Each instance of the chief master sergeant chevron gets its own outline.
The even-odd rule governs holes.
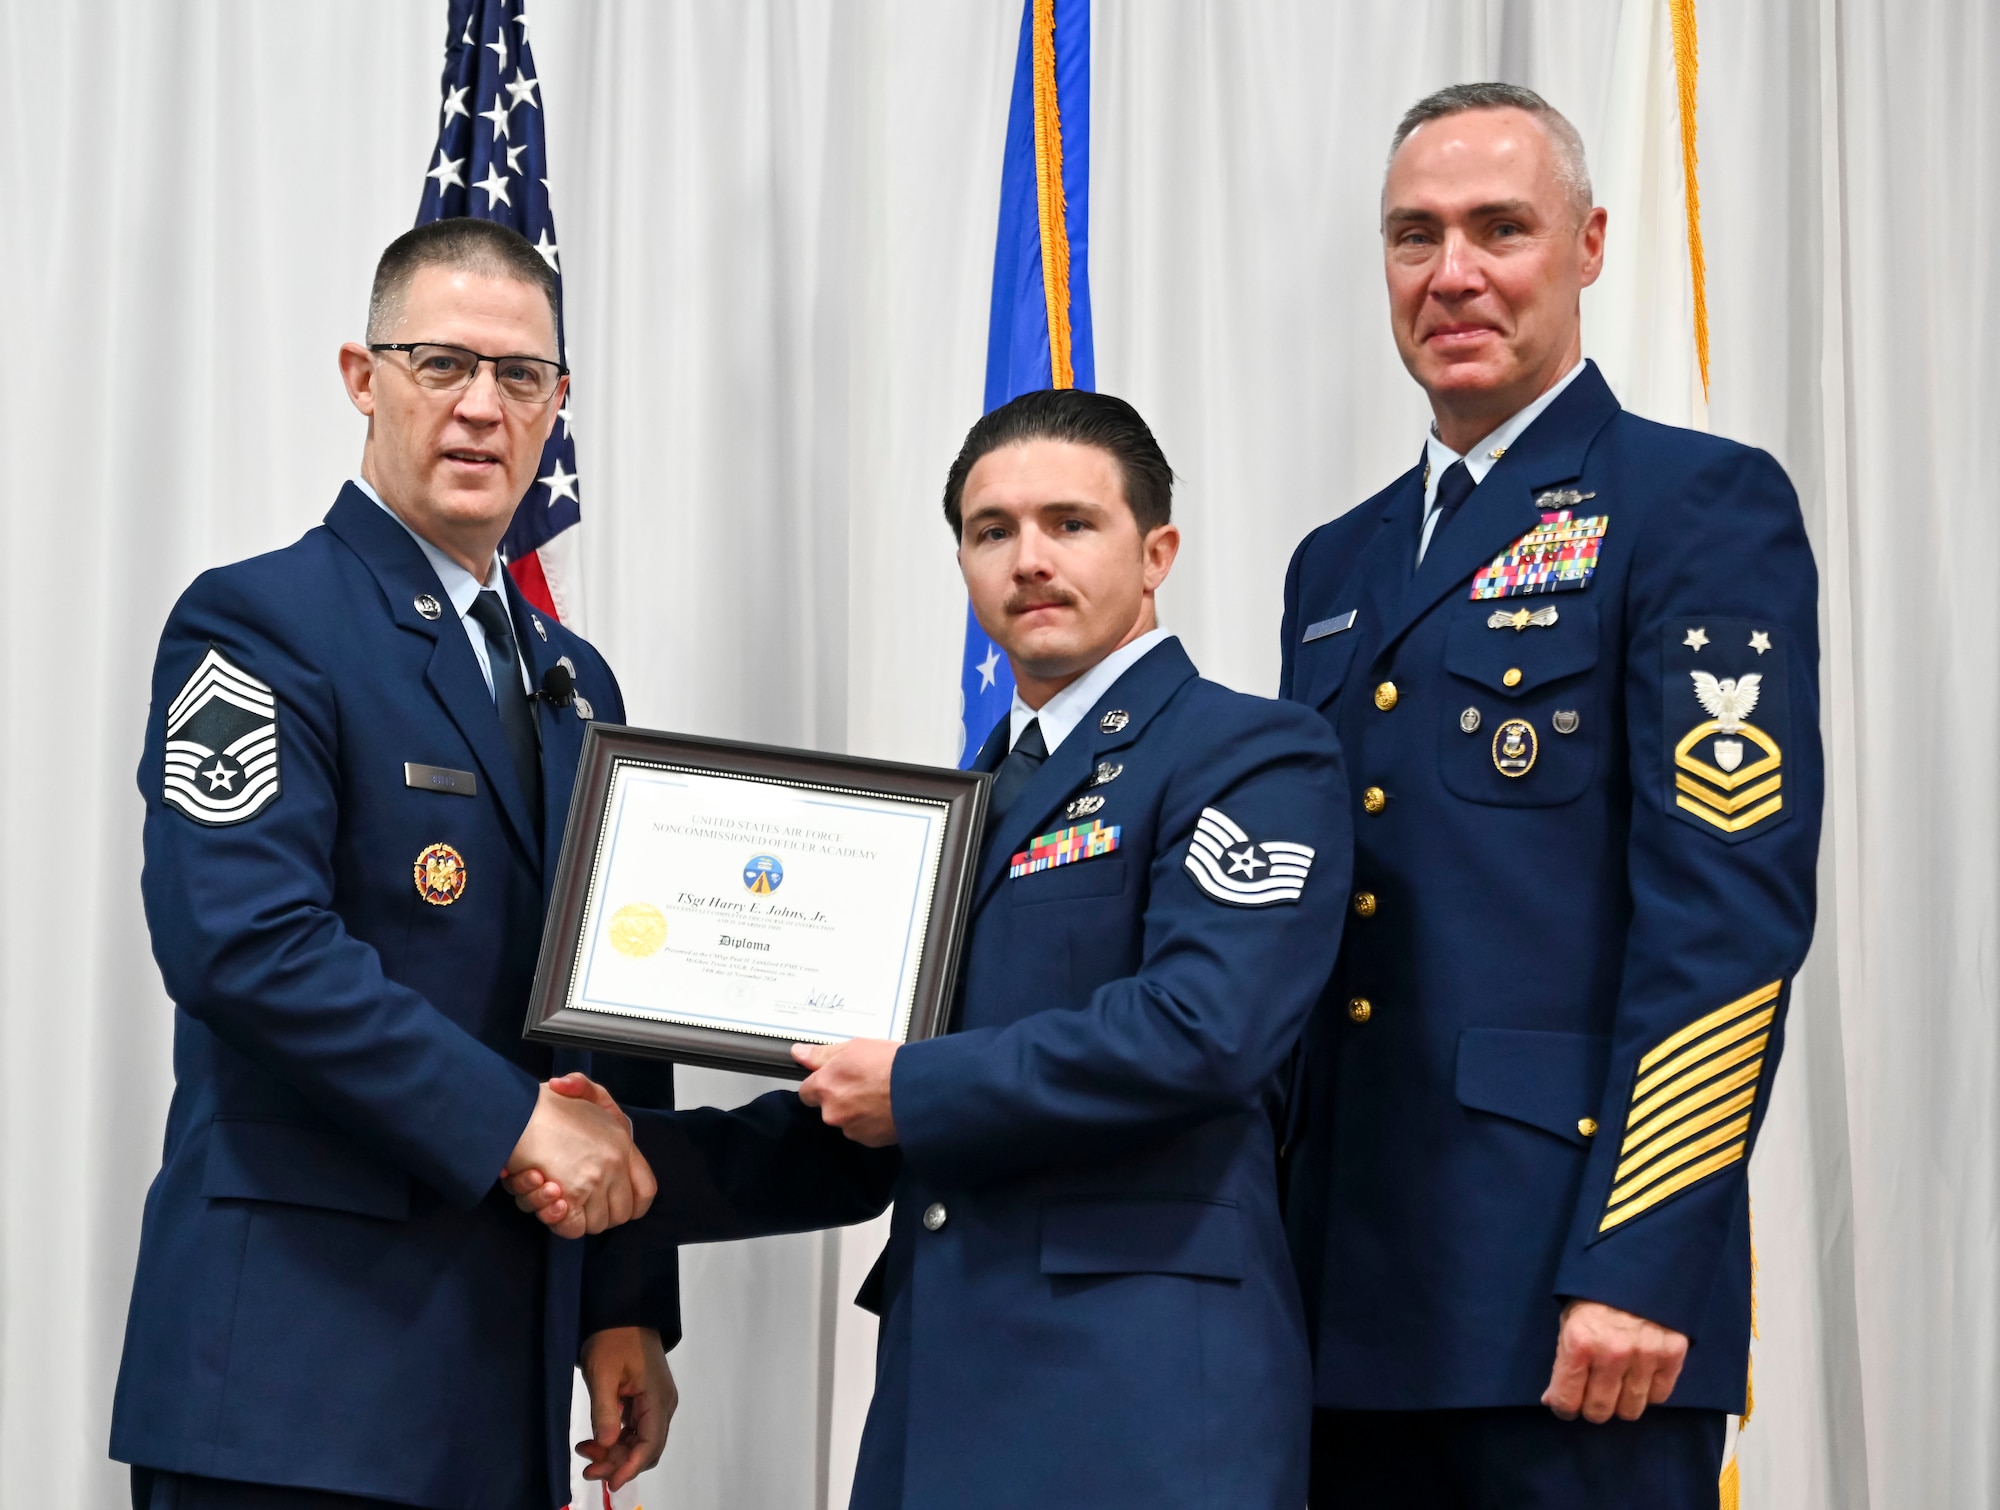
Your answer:
[[[580,1236],[644,1211],[654,1182],[622,1119],[536,1084],[583,1063],[524,1044],[520,1030],[586,717],[622,717],[618,686],[592,647],[525,603],[493,553],[530,481],[563,393],[550,271],[527,241],[490,222],[454,218],[412,230],[385,250],[374,280],[367,344],[341,348],[348,392],[370,423],[361,467],[320,525],[286,549],[204,573],[174,606],[159,646],[140,782],[145,801],[143,893],[155,954],[175,1006],[174,1092],[161,1169],[149,1192],[114,1411],[111,1455],[131,1464],[134,1510],[324,1510],[382,1503],[468,1510],[546,1510],[570,1498],[566,1433],[579,1344],[598,1429],[599,1473],[627,1477],[659,1454],[673,1395],[661,1343],[678,1335],[675,1268],[620,1273]],[[527,1161],[567,1168],[579,1208],[555,1235],[520,1214],[495,1182]],[[672,1105],[664,1072],[601,1060],[594,1070],[633,1102]]]
[[[1397,130],[1381,208],[1394,339],[1435,415],[1419,466],[1300,545],[1285,584],[1282,693],[1319,710],[1340,734],[1355,790],[1356,870],[1351,919],[1333,983],[1308,1035],[1288,1215],[1315,1346],[1314,1507],[1714,1507],[1727,1418],[1744,1407],[1751,1284],[1746,1161],[1769,1098],[1789,992],[1810,940],[1822,782],[1817,710],[1816,576],[1794,491],[1769,455],[1628,415],[1581,351],[1580,290],[1598,276],[1606,236],[1573,127],[1526,89],[1479,84],[1445,90],[1413,107]]]

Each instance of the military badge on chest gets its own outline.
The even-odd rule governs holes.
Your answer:
[[[1703,618],[1669,622],[1664,635],[1664,719],[1670,810],[1681,819],[1726,842],[1740,842],[1785,818],[1784,749],[1789,740],[1789,703],[1783,640],[1771,625],[1747,620]]]
[[[416,888],[425,901],[435,906],[449,906],[462,896],[467,882],[467,872],[463,858],[453,846],[445,843],[435,843],[426,847],[418,856],[413,867],[413,876]]]

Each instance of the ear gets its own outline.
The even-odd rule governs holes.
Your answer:
[[[1156,592],[1166,579],[1172,568],[1181,543],[1181,534],[1177,525],[1169,523],[1157,527],[1147,533],[1142,541],[1143,575],[1144,590],[1149,594]]]
[[[351,401],[359,412],[373,419],[376,403],[373,389],[376,372],[375,354],[361,344],[350,342],[343,344],[339,350],[338,361],[344,384]]]
[[[1608,216],[1604,207],[1595,207],[1589,213],[1579,230],[1581,252],[1580,287],[1588,287],[1596,282],[1602,271]]]

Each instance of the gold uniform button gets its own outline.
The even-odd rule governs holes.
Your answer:
[[[1378,685],[1374,692],[1374,702],[1381,711],[1390,711],[1398,704],[1399,692],[1393,681],[1386,681]]]
[[[1365,997],[1356,997],[1348,1003],[1347,1013],[1351,1020],[1358,1024],[1365,1024],[1372,1016],[1372,1003]]]
[[[1509,668],[1503,675],[1502,679],[1505,686],[1511,688],[1519,686],[1523,679],[1523,672],[1518,668]]]
[[[1387,794],[1378,786],[1369,786],[1363,793],[1362,804],[1366,813],[1373,815],[1381,813],[1387,805]]]
[[[1356,894],[1353,900],[1353,909],[1356,915],[1365,918],[1374,916],[1378,909],[1378,900],[1374,892],[1362,891]]]
[[[1587,1139],[1595,1136],[1598,1130],[1598,1124],[1594,1118],[1585,1117],[1578,1120],[1577,1128],[1580,1134]]]

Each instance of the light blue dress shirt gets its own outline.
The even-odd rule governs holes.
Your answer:
[[[1170,631],[1158,627],[1109,654],[1095,666],[1053,696],[1039,709],[1028,708],[1016,687],[1010,712],[1010,751],[1030,722],[1039,720],[1043,738],[1050,755],[1118,678],[1157,644],[1169,637]]]

